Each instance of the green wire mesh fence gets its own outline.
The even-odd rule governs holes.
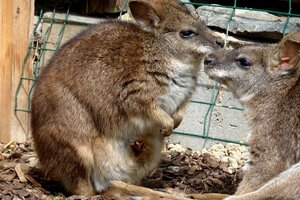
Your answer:
[[[32,36],[32,40],[30,44],[22,66],[22,72],[15,96],[15,112],[30,112],[31,96],[34,88],[34,84],[38,77],[39,73],[44,67],[45,53],[50,52],[55,52],[60,47],[65,29],[69,21],[71,2],[69,7],[65,12],[64,18],[57,18],[57,14],[55,8],[53,10],[51,16],[47,15],[41,10],[35,25]],[[176,134],[190,136],[216,141],[233,143],[245,145],[246,143],[232,139],[227,139],[220,137],[215,137],[211,136],[212,116],[212,110],[216,107],[232,110],[239,112],[243,110],[241,106],[225,105],[217,103],[219,95],[221,91],[219,84],[213,83],[208,89],[210,93],[206,93],[206,100],[192,100],[191,104],[199,105],[205,108],[202,118],[198,120],[202,122],[201,131],[191,130],[187,131],[183,130],[173,132]],[[234,16],[237,9],[244,10],[249,10],[261,12],[266,12],[278,15],[286,16],[286,20],[282,31],[283,35],[285,33],[289,23],[290,17],[300,17],[300,10],[298,14],[292,11],[292,0],[288,0],[288,12],[283,12],[272,10],[257,9],[237,6],[238,0],[234,0],[233,5],[232,6],[224,5],[219,5],[203,3],[197,3],[186,1],[181,1],[181,3],[197,6],[202,6],[219,7],[232,9],[227,21],[226,28],[226,38],[228,37],[230,24]],[[31,85],[27,98],[27,107],[19,107],[19,100],[18,96],[22,85],[25,81],[29,81]],[[55,37],[56,37],[56,41],[49,49],[48,40],[54,24],[60,24],[60,29]],[[30,59],[29,59],[33,54],[34,60],[32,68],[33,72],[31,76],[24,76],[24,72],[26,64]],[[39,33],[40,28],[45,21],[49,26],[43,30],[43,33]],[[129,0],[125,0],[125,2],[120,13],[121,16]],[[83,22],[78,22],[84,25],[88,25]]]
[[[15,111],[26,112],[30,112],[31,96],[34,87],[34,83],[37,79],[40,71],[44,66],[42,61],[44,56],[45,56],[45,52],[50,51],[55,52],[59,48],[67,22],[69,14],[69,9],[67,10],[66,17],[63,21],[55,19],[56,11],[54,7],[53,13],[51,18],[45,18],[42,9],[37,22],[34,27],[32,36],[32,40],[30,43],[29,47],[22,65],[22,70],[20,80],[18,86],[16,90],[15,99]],[[27,101],[27,108],[19,108],[19,102],[18,95],[20,91],[23,81],[31,81],[32,83],[28,94]],[[62,22],[61,30],[59,32],[57,38],[58,38],[54,48],[46,48],[47,43],[52,27],[55,22]],[[30,55],[38,53],[34,59],[34,63],[32,67],[33,74],[29,77],[25,77],[24,74],[26,63],[28,62]],[[39,30],[37,29],[41,27],[41,23],[45,20],[48,20],[50,23],[49,27],[45,31],[41,41],[39,40],[34,41],[35,36]],[[71,3],[69,7],[70,9]]]

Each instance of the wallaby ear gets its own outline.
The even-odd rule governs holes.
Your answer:
[[[157,27],[160,21],[160,19],[155,10],[148,2],[142,1],[130,1],[129,4],[129,8],[131,13],[133,17],[139,25],[140,24],[142,27],[147,28],[153,28]]]
[[[181,4],[183,5],[187,8],[193,18],[198,19],[200,18],[197,12],[195,7],[191,4]],[[190,0],[187,0],[187,2],[190,2]]]
[[[294,71],[294,69],[299,68],[300,68],[300,30],[293,32],[284,37],[278,46],[279,48],[279,63],[277,67],[279,69],[285,71]]]

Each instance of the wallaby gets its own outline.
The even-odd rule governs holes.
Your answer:
[[[226,50],[213,53],[207,56],[204,61],[204,69],[209,77],[227,86],[240,101],[244,105],[246,116],[249,121],[252,132],[249,143],[250,162],[247,170],[236,192],[237,196],[229,197],[228,200],[240,200],[244,199],[259,200],[271,200],[275,199],[285,200],[300,199],[300,86],[300,30],[297,30],[284,37],[279,44],[259,45],[247,45],[234,50]]]
[[[132,1],[128,2],[130,11],[137,23],[113,20],[103,22],[84,31],[68,42],[56,53],[42,72],[36,85],[32,100],[31,124],[33,139],[42,170],[49,176],[61,182],[68,192],[75,194],[95,194],[106,190],[110,185],[110,180],[119,180],[136,184],[158,164],[165,135],[170,135],[174,127],[178,126],[182,118],[182,112],[196,87],[198,74],[201,63],[205,54],[212,51],[223,47],[223,41],[216,37],[212,33],[199,18],[176,0]]]

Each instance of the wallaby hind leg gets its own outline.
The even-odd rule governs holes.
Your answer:
[[[300,162],[291,167],[287,170],[281,173],[276,177],[268,182],[263,186],[259,189],[253,192],[248,193],[243,195],[234,196],[224,199],[227,200],[281,200],[296,200],[300,199]]]
[[[66,135],[67,137],[68,132],[63,132],[59,133],[58,126],[50,124],[34,130],[33,136],[35,143],[35,150],[39,156],[39,160],[41,169],[46,176],[51,179],[59,181],[64,187],[67,191],[73,194],[94,194],[93,188],[89,180],[89,176],[90,172],[89,168],[89,163],[91,163],[92,156],[89,152],[89,144],[85,140],[81,140],[76,146],[75,141],[68,141]],[[70,132],[73,130],[68,131]]]

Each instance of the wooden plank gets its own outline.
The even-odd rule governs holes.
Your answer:
[[[6,142],[13,140],[20,142],[25,141],[29,134],[29,113],[14,112],[15,98],[15,92],[20,79],[22,67],[22,63],[26,54],[30,37],[29,37],[32,29],[33,11],[34,0],[6,0],[4,1],[0,1],[0,29],[2,37],[0,36],[1,45],[0,48],[0,66],[1,70],[0,79],[0,136],[0,142]],[[19,102],[21,102],[20,106],[22,107],[27,105],[27,95],[29,87],[29,81],[24,81],[19,94]],[[31,74],[31,70],[29,65],[26,65],[25,76]],[[26,63],[30,65],[30,62]]]
[[[10,126],[11,112],[10,108],[11,100],[11,89],[12,91],[11,79],[12,67],[11,69],[12,61],[12,25],[13,27],[11,13],[12,12],[13,2],[5,0],[7,1],[0,1],[0,23],[1,21],[0,28],[0,39],[1,43],[0,48],[0,70],[1,68],[0,77],[0,135],[0,141],[8,142],[10,138]]]
[[[15,141],[20,142],[25,141],[29,137],[30,129],[29,124],[30,122],[29,113],[23,112],[14,112],[15,102],[15,93],[20,79],[22,68],[22,64],[26,54],[28,48],[32,27],[30,27],[34,18],[33,13],[34,4],[33,6],[33,0],[14,0],[13,9],[13,44],[14,52],[13,50],[12,81],[12,89],[11,94],[12,98],[11,105],[11,113],[12,111],[11,123],[10,138]],[[18,100],[20,108],[27,108],[27,99],[30,87],[30,81],[24,80],[18,95]],[[32,67],[29,59],[26,63],[25,67],[24,76],[26,77],[31,76],[32,72]]]

